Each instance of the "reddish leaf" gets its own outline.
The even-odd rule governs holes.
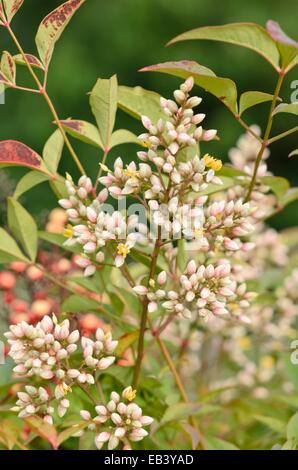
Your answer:
[[[16,68],[14,60],[10,53],[6,51],[4,51],[1,58],[1,73],[6,79],[6,81],[12,84],[15,84],[16,78]]]
[[[55,44],[68,24],[74,14],[78,9],[86,0],[69,0],[61,5],[45,17],[39,27],[36,38],[36,43],[40,57],[45,66],[49,65]]]
[[[4,7],[8,21],[10,22],[13,17],[18,11],[21,7],[24,1],[25,0],[3,0],[4,6]]]
[[[42,161],[40,156],[33,150],[24,144],[20,142],[12,140],[8,140],[4,141],[0,141],[0,164],[6,164],[13,165],[24,166],[37,169],[41,167]]]
[[[44,70],[44,68],[42,64],[38,58],[31,54],[25,54],[26,57],[28,61],[32,67],[40,68],[40,69]],[[20,65],[26,65],[26,64],[22,55],[20,54],[16,55],[14,57],[15,64],[16,63]]]
[[[275,40],[281,43],[292,46],[296,48],[298,48],[298,42],[286,35],[285,33],[281,28],[278,22],[272,21],[274,20],[269,20],[266,25],[267,30],[271,37]]]
[[[32,416],[25,418],[25,422],[28,424],[32,431],[43,439],[47,440],[51,444],[54,449],[58,449],[59,446],[58,441],[58,437],[56,429],[54,426],[47,423],[41,418],[38,416]]]
[[[7,78],[0,72],[0,83],[2,83],[8,85],[10,84]]]
[[[4,14],[3,7],[1,3],[1,1],[0,1],[0,25],[2,24],[3,26],[3,21],[6,20],[5,19]],[[1,20],[3,20],[2,22]]]

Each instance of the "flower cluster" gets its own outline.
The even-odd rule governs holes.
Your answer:
[[[83,361],[78,368],[71,364],[72,354],[77,351],[80,338],[79,330],[70,331],[70,323],[67,319],[59,323],[57,319],[53,314],[53,319],[46,316],[34,326],[23,321],[19,324],[10,326],[10,331],[5,334],[10,346],[9,356],[17,363],[13,370],[18,376],[30,378],[34,376],[42,380],[55,382],[54,396],[59,403],[58,408],[58,415],[63,417],[70,403],[64,398],[71,390],[72,385],[76,383],[83,384],[95,384],[94,377],[96,370],[106,370],[115,360],[115,356],[111,356],[117,346],[118,342],[113,340],[110,333],[104,333],[102,329],[97,329],[95,342],[91,338],[81,337],[81,344],[83,352]],[[31,394],[30,408],[26,409],[27,414],[31,409],[33,415],[36,411],[35,398],[40,402],[40,396],[36,394]],[[20,400],[26,396],[21,394]]]
[[[77,244],[82,246],[84,256],[77,259],[77,264],[84,269],[85,276],[90,276],[94,274],[96,270],[96,264],[103,263],[105,256],[103,249],[108,242],[114,244],[116,266],[121,266],[130,250],[134,245],[140,235],[138,231],[140,227],[136,216],[133,215],[127,218],[119,211],[115,211],[111,214],[105,211],[104,203],[108,195],[107,190],[101,191],[97,197],[91,201],[87,198],[93,193],[91,180],[84,176],[80,178],[78,187],[77,189],[69,175],[66,184],[70,199],[63,199],[59,201],[60,205],[67,209],[69,220],[73,225],[68,225],[64,234],[68,238],[65,244],[71,246]]]
[[[110,399],[106,406],[102,405],[95,406],[96,416],[92,418],[88,410],[81,410],[81,417],[89,423],[88,428],[95,431],[95,444],[98,449],[102,449],[106,442],[108,450],[114,450],[121,442],[123,445],[122,450],[131,450],[130,442],[138,442],[149,434],[143,427],[152,424],[153,420],[150,416],[143,416],[141,408],[133,401],[137,393],[131,387],[127,387],[122,393],[122,402],[120,395],[116,392],[111,392]]]
[[[231,274],[231,266],[229,262],[223,259],[218,261],[216,265],[211,264],[198,266],[194,260],[189,261],[185,272],[179,276],[178,282],[170,291],[164,287],[167,282],[167,274],[164,270],[157,276],[157,282],[160,288],[156,290],[149,290],[145,287],[139,285],[134,288],[135,292],[140,295],[147,295],[149,302],[149,311],[155,311],[158,307],[158,302],[166,310],[190,319],[194,313],[207,319],[212,314],[216,316],[220,315],[231,314],[243,321],[248,321],[248,318],[244,315],[244,311],[250,306],[250,302],[256,295],[252,292],[247,292],[246,283],[238,284]]]
[[[65,231],[67,245],[78,244],[82,246],[83,256],[78,262],[87,277],[95,273],[97,264],[103,263],[105,256],[104,247],[108,246],[114,257],[116,266],[120,267],[136,242],[140,240],[150,242],[152,238],[152,231],[147,229],[145,220],[141,223],[136,216],[125,217],[121,212],[115,211],[111,214],[106,210],[105,203],[109,192],[117,200],[129,195],[134,197],[153,213],[153,223],[167,230],[168,236],[177,236],[177,230],[187,231],[189,220],[196,209],[196,202],[189,194],[191,190],[195,193],[205,190],[210,183],[221,185],[222,180],[214,173],[222,168],[222,162],[207,154],[200,158],[197,154],[197,143],[201,140],[209,141],[216,137],[216,130],[204,131],[200,125],[206,115],[194,113],[194,108],[200,104],[201,98],[188,96],[193,86],[193,79],[189,77],[173,95],[176,101],[161,99],[161,105],[166,115],[166,119],[160,119],[155,126],[148,117],[143,116],[142,121],[148,132],[139,137],[142,143],[148,147],[147,151],[138,152],[138,156],[143,162],[139,164],[132,162],[125,167],[120,157],[115,160],[113,172],[102,164],[102,169],[108,171],[107,175],[99,178],[99,182],[106,187],[97,195],[90,179],[85,176],[80,177],[77,188],[68,174],[65,182],[69,197],[58,202],[65,209],[70,223]],[[181,157],[183,152],[191,152],[186,159]]]
[[[49,403],[50,397],[46,389],[42,387],[37,388],[30,385],[25,385],[25,392],[17,392],[18,399],[15,406],[11,410],[17,412],[19,417],[22,418],[30,416],[36,414],[43,416],[45,421],[52,424],[53,420],[51,415],[54,413],[54,409]],[[69,406],[68,400],[62,400],[66,403],[63,403],[65,409]]]

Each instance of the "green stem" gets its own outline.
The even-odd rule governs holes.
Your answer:
[[[261,147],[256,159],[253,174],[248,190],[245,200],[246,202],[249,201],[257,179],[257,174],[260,163],[261,163],[264,152],[268,145],[269,141],[268,141],[272,127],[273,121],[273,114],[279,94],[283,81],[285,73],[281,72],[278,79],[270,109],[269,113],[268,120]]]
[[[38,86],[39,92],[44,98],[54,118],[55,122],[59,129],[62,135],[66,145],[81,174],[86,174],[83,167],[71,144],[61,123],[59,117],[51,100],[45,88],[41,83],[33,68],[29,62],[23,49],[21,45],[10,26],[8,22],[5,22],[5,25],[12,39],[23,58],[24,61],[32,77]]]
[[[139,382],[141,369],[144,353],[144,340],[148,317],[148,307],[149,301],[147,297],[143,301],[143,307],[140,328],[137,357],[136,362],[134,373],[133,384],[133,388],[137,388]],[[147,284],[148,288],[150,285],[150,281],[154,276],[155,271],[157,263],[157,260],[159,253],[161,241],[161,228],[159,225],[158,233],[153,252],[152,256],[152,260]]]
[[[276,136],[275,136],[268,141],[268,145],[272,144],[272,143],[277,141],[293,133],[298,132],[298,126],[296,126],[284,132]]]
[[[95,189],[96,191],[99,183],[99,178],[101,177],[103,170],[102,164],[103,165],[105,165],[108,155],[109,151],[109,149],[106,149],[104,152],[103,157],[100,168],[99,169],[96,179],[95,184]]]

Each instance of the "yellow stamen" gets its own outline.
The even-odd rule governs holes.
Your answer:
[[[123,172],[125,176],[134,180],[137,180],[138,178],[138,172],[135,170],[133,170],[127,167]]]
[[[71,387],[64,382],[60,384],[59,383],[59,387],[58,385],[60,391],[62,395],[66,396],[69,393],[67,392],[72,392],[72,391]]]
[[[266,355],[262,357],[260,361],[260,365],[261,367],[266,369],[270,369],[274,366],[275,362],[273,357],[268,355]]]
[[[203,228],[198,228],[194,230],[194,237],[197,239],[201,239],[203,238],[205,229],[202,227]]]
[[[63,233],[64,237],[69,238],[71,238],[73,235],[73,226],[70,224],[68,224]]]
[[[117,247],[117,254],[123,256],[125,259],[130,252],[131,251],[129,245],[126,243],[120,243]]]
[[[206,167],[210,168],[215,171],[219,171],[222,167],[223,165],[221,160],[210,156],[209,154],[205,154],[203,158],[203,159],[205,163]]]
[[[129,401],[133,401],[135,399],[137,391],[132,389],[131,385],[130,387],[128,387],[124,390],[123,395],[122,393],[123,398],[127,399]]]
[[[248,336],[245,336],[238,338],[238,343],[241,349],[245,350],[249,350],[251,347],[251,341],[249,337]]]

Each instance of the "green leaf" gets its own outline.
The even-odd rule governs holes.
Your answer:
[[[235,182],[234,178],[227,177],[223,176],[219,176],[223,184],[220,185],[211,183],[212,184],[209,184],[207,189],[202,191],[196,192],[191,192],[189,196],[196,197],[204,195],[208,195],[223,191],[224,190],[234,186]],[[239,179],[238,184],[239,184],[243,183]]]
[[[81,430],[85,429],[88,425],[88,423],[86,422],[81,422],[83,423],[78,423],[64,430],[58,435],[57,440],[58,446],[59,446],[65,441]]]
[[[186,249],[186,243],[185,239],[181,238],[182,239],[179,239],[177,243],[178,247],[177,260],[177,265],[180,271],[180,272],[184,272],[184,271],[186,267],[187,259],[188,259]]]
[[[282,67],[287,72],[295,66],[298,62],[298,42],[287,36],[280,26],[279,23],[272,20],[269,20],[266,25],[267,30],[270,35],[277,43],[279,51],[281,56]]]
[[[293,187],[288,190],[284,196],[280,199],[280,203],[284,206],[285,206],[297,200],[298,198],[298,187]]]
[[[39,436],[43,439],[44,439],[50,443],[55,450],[59,447],[58,441],[58,437],[56,429],[53,425],[46,423],[43,419],[38,416],[31,416],[23,419],[33,432],[35,434]]]
[[[93,299],[76,295],[72,295],[66,299],[63,303],[61,309],[62,307],[62,311],[67,312],[75,313],[82,312],[86,312],[92,310],[98,310],[98,309],[100,305],[98,302]]]
[[[49,179],[49,176],[45,174],[32,170],[24,175],[19,181],[16,187],[13,197],[17,199],[26,192],[32,188],[40,184]]]
[[[201,404],[195,403],[176,403],[168,407],[165,412],[159,425],[164,425],[170,422],[174,421],[178,421],[186,419],[190,416],[196,415],[202,416],[219,410],[219,407],[210,405],[206,405],[202,406]]]
[[[274,193],[275,193],[278,198],[278,199],[282,199],[285,195],[289,189],[290,187],[288,180],[282,177],[272,176],[266,176],[259,179],[265,185],[269,186]]]
[[[12,237],[2,228],[0,228],[0,255],[7,255],[13,259],[28,262],[28,258],[25,257]]]
[[[298,149],[296,149],[292,151],[289,155],[289,157],[297,156],[298,154]]]
[[[200,435],[197,429],[194,428],[194,427],[187,423],[181,423],[181,427],[185,432],[191,439],[192,446],[192,450],[196,450],[200,441]]]
[[[57,8],[45,17],[39,26],[36,38],[36,43],[40,58],[45,67],[47,68],[50,62],[54,49],[56,43],[73,16],[78,9],[86,0],[69,0]]]
[[[257,421],[258,421],[265,425],[276,433],[284,435],[286,427],[286,423],[276,418],[269,416],[256,415],[255,417]]]
[[[67,133],[73,137],[90,145],[101,148],[103,149],[103,145],[100,136],[98,128],[94,125],[88,122],[81,120],[77,120],[67,119],[60,122]]]
[[[219,438],[212,436],[204,436],[204,442],[207,449],[208,450],[240,450],[239,448],[232,443],[229,442]]]
[[[286,104],[288,103],[282,103],[275,108],[273,112],[273,115],[275,115],[279,113],[288,113],[296,115],[298,115],[298,102],[293,102],[295,103]]]
[[[119,338],[119,342],[115,352],[118,356],[120,356],[133,344],[138,340],[139,336],[139,329],[135,331],[131,332],[124,335]]]
[[[37,57],[31,54],[25,54],[27,60],[33,68],[38,68],[42,70],[44,70],[44,66],[43,65]],[[27,64],[22,54],[17,54],[12,57],[17,65],[27,66]]]
[[[290,439],[286,441],[282,447],[282,450],[296,450],[298,445],[298,441],[295,439]]]
[[[141,145],[140,142],[135,134],[125,129],[119,129],[114,132],[111,137],[110,144],[110,148],[113,148],[119,145],[130,143]]]
[[[279,52],[276,44],[267,31],[256,23],[232,23],[220,26],[210,26],[194,29],[178,36],[169,42],[169,45],[182,41],[189,40],[213,40],[238,45],[252,50],[259,54],[264,58],[278,71],[280,70],[279,65]]]
[[[117,108],[117,97],[118,89],[117,76],[115,75],[108,79],[98,79],[90,95],[90,105],[97,122],[102,143],[105,150],[110,150],[110,141],[115,123]]]
[[[78,253],[80,252],[80,248],[76,246],[64,246],[64,243],[66,240],[64,236],[60,234],[52,233],[44,231],[39,231],[38,233],[38,237],[43,240],[47,242],[60,247],[66,250],[74,253]]]
[[[32,217],[20,203],[15,199],[9,196],[8,201],[8,224],[10,229],[14,235],[20,242],[32,261],[35,261],[37,252],[38,244],[38,235],[36,223]]]
[[[118,105],[121,109],[135,118],[140,119],[142,115],[147,115],[155,124],[161,118],[165,117],[160,105],[160,95],[154,92],[150,91],[138,86],[133,88],[125,86],[118,86]]]
[[[257,91],[247,91],[242,94],[240,98],[239,109],[239,113],[240,117],[243,113],[243,112],[250,108],[254,106],[265,102],[272,101],[274,96],[271,94],[266,93]]]
[[[124,306],[125,307],[124,303],[121,299],[113,290],[108,288],[108,293],[111,304],[114,310],[117,315],[121,316],[124,310]]]
[[[1,63],[0,68],[1,74],[3,74],[9,83],[14,84],[15,84],[16,80],[16,68],[14,60],[12,56],[9,52],[5,51],[4,51],[1,58]]]
[[[288,423],[287,428],[287,440],[294,439],[298,441],[298,412],[292,416]]]
[[[47,167],[51,173],[55,174],[57,171],[62,154],[63,149],[64,145],[64,139],[59,129],[57,129],[49,138],[46,143],[43,150],[43,159]]]
[[[3,8],[1,1],[0,2],[0,20],[4,20],[2,21],[0,21],[0,25],[1,25],[5,24],[2,22],[5,21],[5,16]]]
[[[52,190],[58,199],[61,199],[68,198],[68,194],[67,190],[65,186],[65,182],[63,179],[62,181],[57,179],[51,179],[49,182],[49,184]]]
[[[146,67],[140,70],[143,71],[153,71],[165,73],[186,79],[191,75],[194,79],[195,83],[206,91],[212,94],[222,101],[233,113],[237,114],[237,91],[236,84],[231,79],[218,77],[210,70],[193,61],[178,61],[174,62],[167,62]]]
[[[25,0],[3,0],[3,3],[7,18],[9,22],[11,21],[13,17],[18,11],[21,7],[24,1]]]

